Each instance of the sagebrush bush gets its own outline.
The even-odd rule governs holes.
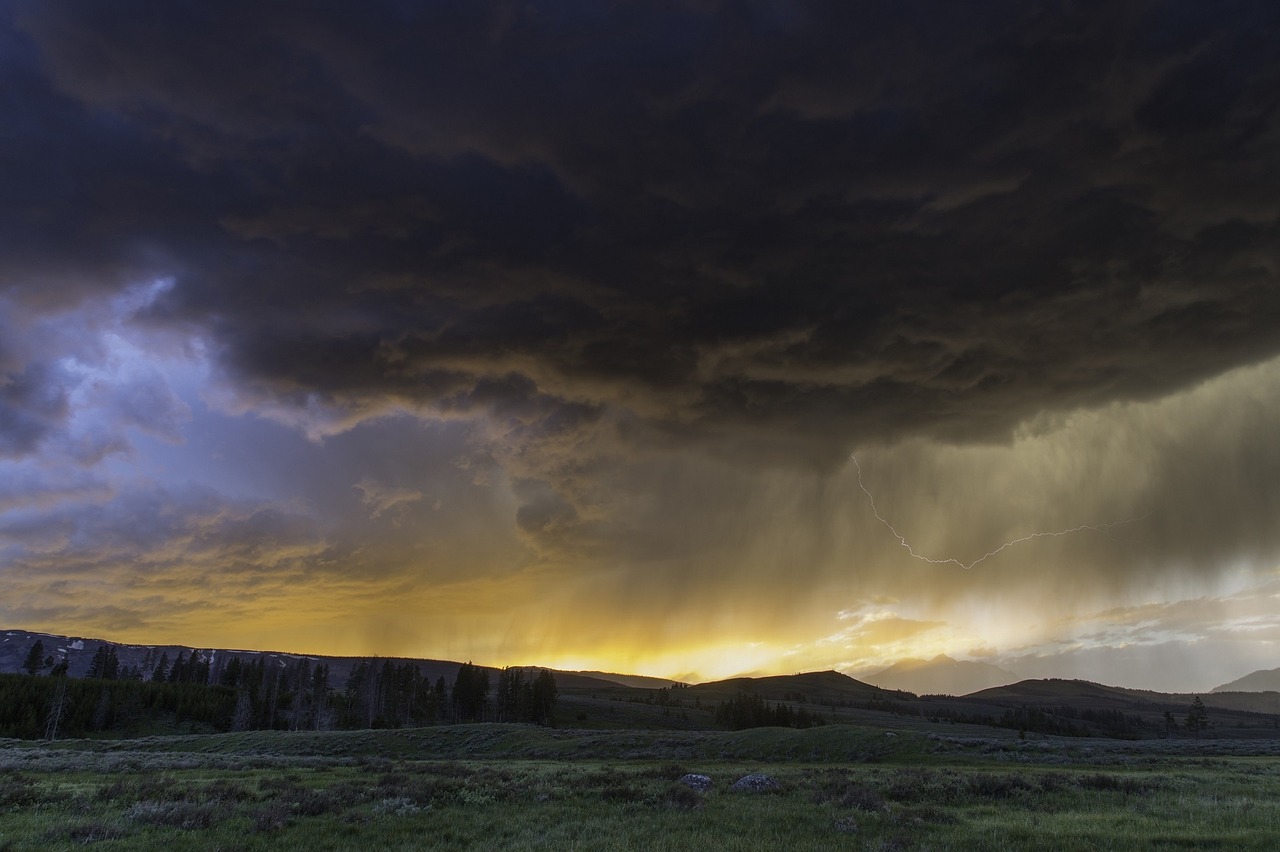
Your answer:
[[[971,793],[987,798],[1004,799],[1025,796],[1034,789],[1031,782],[1021,776],[1009,774],[1000,775],[983,773],[970,776],[968,786]]]
[[[672,783],[667,788],[661,798],[661,803],[667,806],[680,809],[691,809],[701,807],[704,799],[697,792],[683,784]]]
[[[292,822],[292,814],[288,804],[278,801],[272,801],[256,809],[253,815],[253,824],[256,831],[261,832],[274,832],[282,829]]]
[[[200,792],[201,797],[206,801],[226,803],[231,803],[253,801],[257,799],[257,795],[245,786],[225,779],[218,779],[204,785]]]
[[[407,797],[395,797],[380,800],[373,805],[372,810],[374,814],[382,816],[410,816],[421,812],[426,809]]]
[[[127,820],[146,824],[180,828],[187,830],[209,828],[214,823],[214,810],[211,804],[201,804],[185,801],[170,802],[140,801],[131,806],[124,814]]]
[[[1082,789],[1101,791],[1110,791],[1121,792],[1127,795],[1148,793],[1155,789],[1157,785],[1149,779],[1139,779],[1128,776],[1121,776],[1102,773],[1094,773],[1076,778],[1077,785]]]
[[[40,792],[32,778],[15,772],[7,772],[0,776],[0,807],[8,808],[29,806],[35,804],[41,800]]]

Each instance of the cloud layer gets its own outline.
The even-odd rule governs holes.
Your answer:
[[[4,198],[0,202],[0,576],[60,578],[101,562],[101,541],[120,541],[119,561],[194,548],[186,576],[197,588],[221,566],[253,565],[286,588],[290,570],[367,585],[361,648],[516,659],[581,654],[573,637],[619,664],[715,669],[727,643],[768,645],[749,665],[793,669],[793,657],[850,664],[884,655],[868,637],[814,647],[867,599],[896,599],[894,618],[952,627],[949,642],[1020,647],[1004,616],[1035,606],[1045,622],[1108,599],[1191,600],[1220,594],[1223,578],[1276,565],[1274,429],[1280,404],[1280,121],[1280,10],[1260,0],[1213,8],[1170,2],[945,4],[778,3],[362,5],[341,11],[241,4],[137,10],[56,1],[11,3],[0,22]],[[965,573],[912,560],[870,515],[848,459],[855,450],[878,502],[924,551],[968,560],[1026,532],[1141,518],[1106,534],[1029,543]],[[252,525],[212,525],[204,546],[170,528],[164,545],[131,537],[141,520],[120,507],[198,492]],[[18,602],[0,613],[40,628],[94,618],[92,606]],[[288,607],[248,607],[243,636],[304,636],[260,627]],[[119,599],[119,624],[154,625],[143,604]],[[523,607],[537,612],[521,634],[500,626]],[[315,595],[316,622],[338,617]]]

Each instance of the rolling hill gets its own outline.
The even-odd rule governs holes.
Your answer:
[[[912,695],[880,688],[835,671],[823,671],[788,675],[757,677],[740,677],[694,685],[688,688],[688,693],[706,700],[721,700],[734,697],[739,693],[751,693],[771,701],[792,701],[801,703],[834,704],[842,702],[849,704],[877,701],[899,701],[913,699]]]

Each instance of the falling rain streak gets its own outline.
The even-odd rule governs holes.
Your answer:
[[[1060,537],[1084,531],[1095,531],[1104,532],[1112,528],[1129,524],[1146,517],[1134,518],[1108,523],[1091,525],[1087,524],[1056,531],[1042,532],[1035,532],[1007,541],[976,559],[967,563],[955,558],[933,558],[916,552],[903,535],[886,519],[880,514],[875,504],[874,496],[863,483],[861,468],[855,455],[849,456],[856,468],[858,485],[868,498],[875,518],[888,529],[908,553],[917,560],[932,564],[953,564],[964,570],[968,570],[1012,546],[1038,538]]]

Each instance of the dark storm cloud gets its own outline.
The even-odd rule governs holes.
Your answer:
[[[20,4],[6,42],[11,88],[6,144],[21,157],[5,216],[24,249],[10,256],[10,287],[38,278],[101,279],[138,266],[177,275],[172,301],[156,309],[214,324],[238,376],[336,402],[386,394],[431,403],[511,374],[609,402],[590,382],[623,389],[650,415],[714,425],[750,420],[827,434],[831,420],[868,438],[912,430],[991,437],[1034,410],[1155,394],[1276,351],[1280,300],[1274,274],[1277,125],[1271,95],[1280,84],[1274,4],[1253,2],[1207,16],[1175,4],[984,4],[980,10],[939,3],[643,6],[481,4],[407,9],[370,3],[339,14],[249,6],[175,6],[135,16],[126,7],[60,3]]]
[[[1158,396],[1280,351],[1279,194],[1280,11],[1273,2],[1244,0],[1213,8],[1184,3],[769,3],[359,4],[339,10],[254,4],[17,3],[3,32],[5,196],[0,208],[2,286],[25,305],[69,304],[93,289],[170,275],[175,287],[147,310],[148,321],[202,329],[239,393],[308,415],[318,406],[337,414],[330,432],[395,409],[490,418],[489,436],[528,496],[517,525],[545,536],[583,522],[590,457],[636,442],[691,441],[737,457],[834,460],[855,443],[908,436],[998,440],[1030,414]],[[30,452],[59,401],[34,399],[20,375],[0,389],[5,454]]]

